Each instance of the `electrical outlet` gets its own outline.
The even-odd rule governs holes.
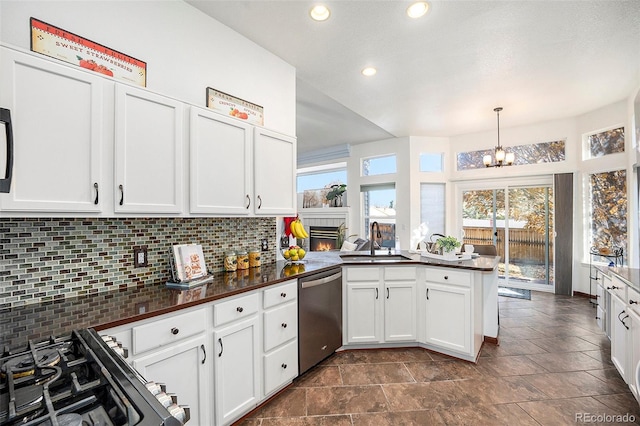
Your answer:
[[[138,268],[139,267],[144,267],[148,266],[148,257],[147,246],[134,246],[133,250],[134,258],[134,267]]]
[[[266,238],[261,240],[261,251],[268,251],[269,249],[268,245],[268,241]]]

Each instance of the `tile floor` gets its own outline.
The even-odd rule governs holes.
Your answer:
[[[630,423],[640,424],[640,407],[610,361],[610,342],[596,326],[593,309],[586,298],[557,296],[532,291],[532,301],[500,297],[500,346],[485,344],[477,364],[457,360],[419,348],[357,351],[348,351],[337,353],[294,381],[293,385],[239,423],[249,426],[294,425],[551,425],[594,423],[575,418],[582,413],[597,416],[628,414],[635,417]],[[581,414],[583,420],[593,420]]]

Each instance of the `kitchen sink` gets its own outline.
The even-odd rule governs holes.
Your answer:
[[[341,254],[340,257],[346,262],[372,263],[391,262],[395,262],[405,260],[411,260],[413,258],[399,254],[395,254],[391,255],[387,254],[377,254],[373,255],[369,254]]]

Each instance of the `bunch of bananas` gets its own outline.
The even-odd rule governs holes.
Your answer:
[[[300,219],[298,218],[297,218],[291,222],[290,225],[290,229],[291,233],[295,238],[300,239],[304,239],[309,237],[309,235],[304,228]]]

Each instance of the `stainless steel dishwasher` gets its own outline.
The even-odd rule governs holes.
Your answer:
[[[341,268],[338,267],[302,278],[298,280],[298,316],[299,374],[302,374],[335,352],[335,350],[342,346],[342,277]]]

